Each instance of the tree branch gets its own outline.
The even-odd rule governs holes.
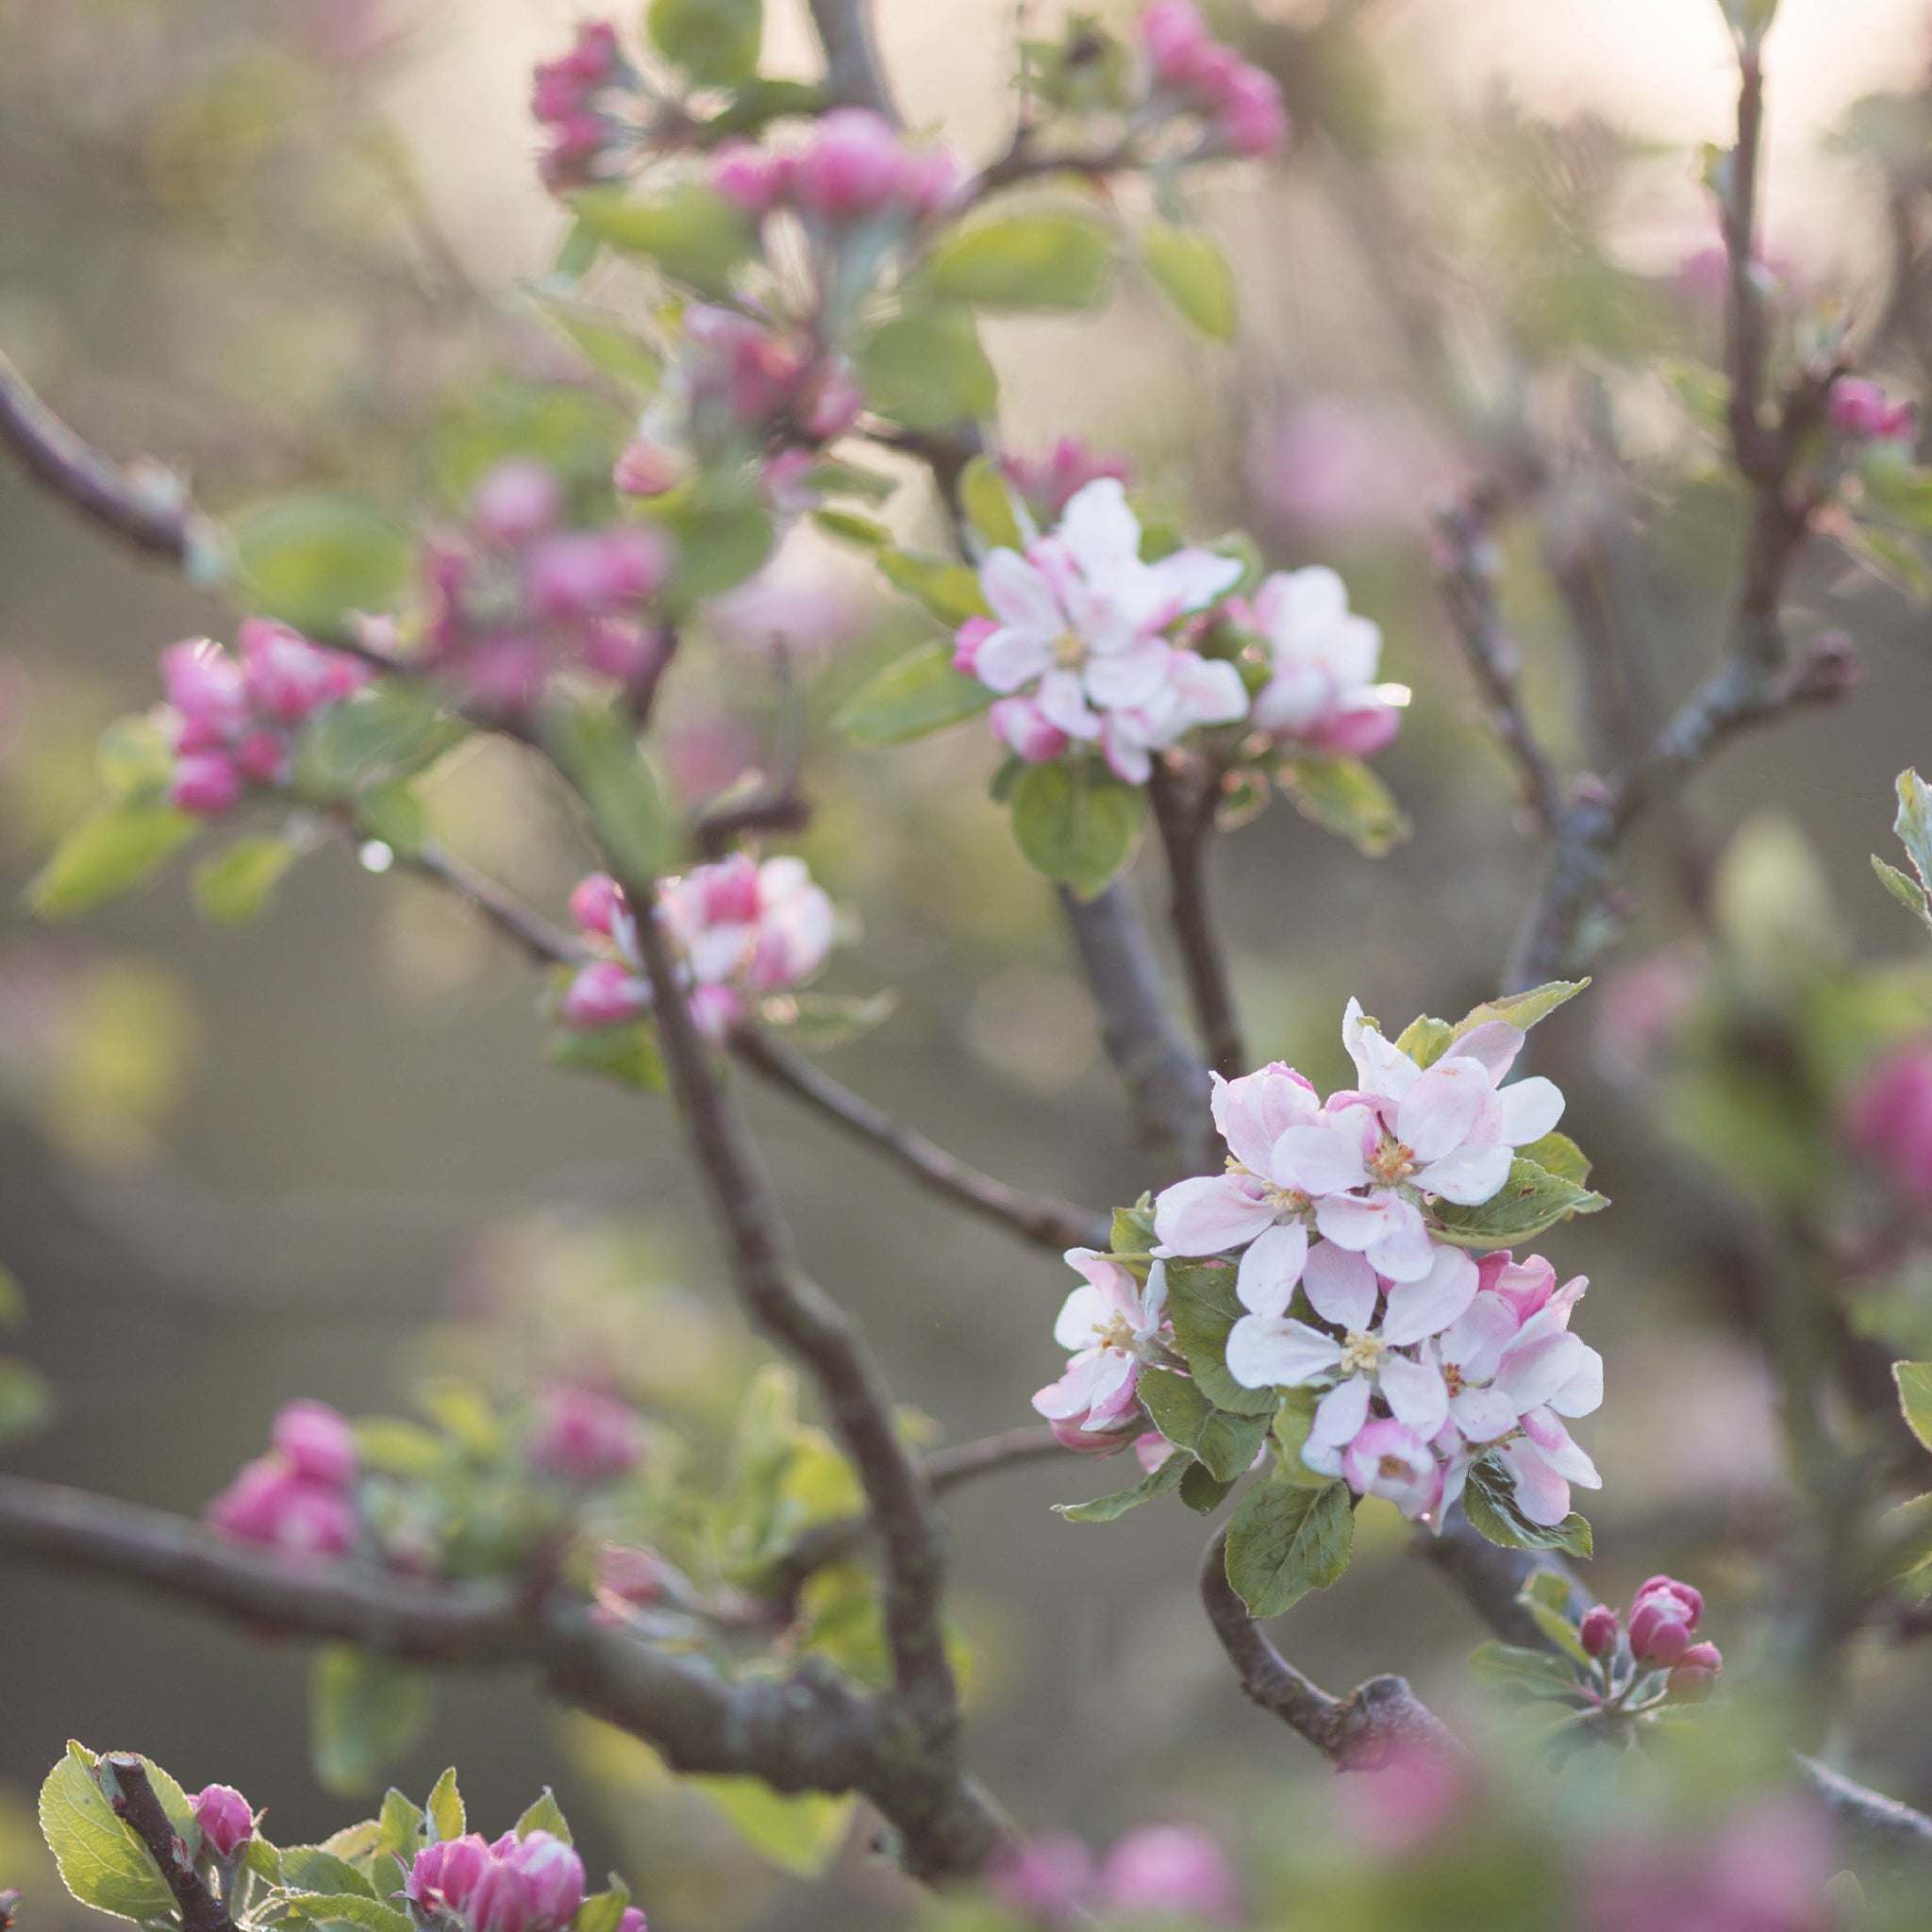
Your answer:
[[[519,947],[536,965],[580,964],[590,957],[585,948],[522,903],[506,889],[437,841],[427,841],[412,851],[394,850],[396,867],[436,882],[471,906]]]
[[[95,1773],[112,1808],[140,1840],[159,1871],[180,1911],[183,1932],[238,1932],[233,1922],[218,1897],[198,1874],[184,1842],[151,1785],[143,1760],[134,1754],[115,1753],[103,1757]]]
[[[1208,891],[1207,863],[1219,799],[1219,769],[1211,760],[1185,774],[1157,760],[1150,780],[1151,802],[1167,859],[1171,888],[1170,921],[1178,946],[1202,1041],[1213,1069],[1233,1080],[1249,1070],[1228,965]]]
[[[1323,1690],[1286,1660],[1249,1613],[1227,1578],[1224,1528],[1210,1541],[1200,1566],[1200,1590],[1208,1616],[1249,1699],[1291,1726],[1343,1771],[1376,1769],[1402,1748],[1459,1754],[1462,1747],[1441,1723],[1415,1696],[1405,1678],[1389,1674],[1371,1677],[1341,1699]]]
[[[42,401],[9,359],[0,353],[0,436],[37,480],[72,508],[136,549],[189,568],[217,554],[213,527],[195,511],[181,479],[155,464],[144,475],[120,464],[87,442]]]
[[[1095,898],[1083,901],[1063,886],[1058,894],[1084,976],[1100,1017],[1104,1049],[1126,1089],[1138,1136],[1168,1177],[1179,1177],[1218,1168],[1207,1071],[1169,1013],[1159,964],[1129,879],[1120,878]]]
[[[897,124],[899,116],[877,50],[870,0],[809,0],[809,10],[825,57],[828,92],[836,104],[866,108]]]
[[[745,1026],[733,1035],[730,1044],[737,1058],[768,1083],[794,1098],[852,1139],[868,1145],[926,1190],[952,1201],[1032,1244],[1057,1252],[1072,1246],[1108,1247],[1111,1236],[1108,1219],[1054,1198],[1029,1194],[979,1172],[894,1119],[763,1031]]]

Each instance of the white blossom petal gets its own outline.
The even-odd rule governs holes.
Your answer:
[[[1491,1389],[1466,1388],[1451,1398],[1450,1413],[1457,1427],[1470,1441],[1480,1443],[1489,1442],[1506,1435],[1516,1426],[1519,1415],[1514,1404],[1506,1396]]]
[[[1237,1275],[1237,1295],[1243,1307],[1258,1316],[1285,1315],[1309,1251],[1307,1224],[1296,1221],[1273,1224],[1257,1237],[1242,1253]]]
[[[1450,1057],[1424,1070],[1402,1098],[1396,1113],[1395,1131],[1399,1140],[1410,1149],[1419,1163],[1435,1162],[1459,1147],[1467,1138],[1493,1091],[1489,1074],[1478,1061]]]
[[[1372,1324],[1379,1291],[1374,1272],[1365,1257],[1328,1240],[1316,1244],[1308,1254],[1301,1283],[1317,1315],[1346,1329],[1366,1330]]]
[[[1565,1100],[1561,1091],[1545,1076],[1534,1075],[1501,1089],[1496,1096],[1500,1113],[1503,1139],[1514,1146],[1527,1145],[1552,1131],[1564,1113]]]
[[[1164,1254],[1206,1257],[1247,1243],[1274,1223],[1276,1209],[1272,1202],[1259,1198],[1259,1184],[1238,1174],[1193,1177],[1166,1189],[1156,1200],[1155,1231]]]
[[[987,556],[979,571],[980,588],[990,608],[1002,624],[1048,642],[1065,627],[1065,615],[1046,575],[1026,558],[1008,548],[997,548]]]
[[[1366,1021],[1359,1001],[1351,997],[1345,1011],[1342,1043],[1356,1065],[1360,1088],[1364,1092],[1401,1099],[1419,1076],[1421,1071],[1410,1058]]]
[[[1241,1386],[1252,1389],[1296,1386],[1326,1374],[1341,1359],[1341,1343],[1301,1322],[1249,1314],[1237,1321],[1229,1332],[1226,1346],[1226,1361],[1229,1372]]]
[[[1336,1124],[1290,1126],[1274,1143],[1267,1168],[1277,1186],[1298,1189],[1313,1197],[1334,1193],[1365,1184],[1368,1177],[1357,1135]]]
[[[1346,1446],[1366,1424],[1372,1389],[1368,1377],[1357,1375],[1347,1378],[1323,1397],[1314,1412],[1306,1446],[1319,1450],[1338,1450]]]
[[[1433,1243],[1428,1272],[1418,1280],[1392,1282],[1388,1291],[1387,1307],[1380,1331],[1383,1341],[1392,1347],[1407,1346],[1441,1332],[1464,1314],[1478,1292],[1479,1275],[1475,1263],[1465,1251]]]
[[[1449,1395],[1444,1378],[1434,1366],[1397,1355],[1385,1355],[1376,1365],[1380,1390],[1395,1418],[1425,1439],[1434,1436],[1449,1417]]]

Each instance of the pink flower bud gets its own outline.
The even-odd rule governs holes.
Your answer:
[[[624,908],[623,891],[611,875],[601,872],[587,876],[574,889],[569,901],[570,915],[580,930],[608,938],[613,935],[617,920]]]
[[[159,666],[168,700],[180,716],[182,729],[176,738],[176,748],[183,752],[204,750],[226,741],[247,724],[248,699],[240,663],[208,639],[178,641],[160,653]]]
[[[534,1830],[520,1840],[512,1839],[508,1848],[499,1843],[496,1854],[503,1863],[525,1877],[529,1884],[532,1903],[531,1932],[561,1932],[584,1902],[585,1875],[581,1859],[569,1844],[545,1830]]]
[[[1633,1609],[1650,1598],[1674,1599],[1681,1608],[1689,1629],[1695,1630],[1703,1615],[1704,1602],[1701,1593],[1693,1587],[1662,1574],[1657,1574],[1647,1579],[1640,1585],[1633,1600]]]
[[[862,221],[882,211],[893,201],[898,188],[904,151],[894,128],[880,116],[865,108],[841,108],[822,117],[807,148],[794,159],[791,194],[804,211],[832,225]]]
[[[563,485],[549,465],[530,459],[513,458],[497,464],[478,482],[471,501],[471,517],[478,528],[494,542],[517,548],[554,528],[565,508]]]
[[[485,1866],[470,1894],[466,1914],[473,1932],[533,1932],[537,1917],[533,1888],[525,1874],[501,1859],[491,1858]]]
[[[1919,1208],[1932,1207],[1932,1041],[1914,1041],[1893,1050],[1876,1063],[1855,1087],[1844,1109],[1845,1133],[1853,1147],[1875,1160],[1889,1184],[1908,1205]]]
[[[807,434],[822,441],[836,438],[850,428],[862,411],[865,400],[847,359],[834,353],[824,358],[809,377],[796,418]]]
[[[1145,1427],[1145,1418],[1137,1406],[1124,1420],[1089,1428],[1081,1416],[1048,1421],[1050,1433],[1060,1446],[1076,1453],[1107,1457],[1137,1444]]]
[[[324,706],[345,697],[366,678],[367,669],[342,654],[321,649],[286,625],[252,618],[240,625],[239,640],[246,693],[258,712],[285,724],[300,724]]]
[[[545,1473],[575,1484],[590,1485],[608,1480],[631,1471],[641,1457],[643,1443],[636,1413],[619,1402],[581,1387],[559,1385],[544,1391],[539,1398],[535,1423],[526,1447],[531,1463]]]
[[[297,1476],[281,1502],[271,1540],[275,1547],[294,1556],[334,1557],[347,1554],[357,1540],[358,1521],[354,1507],[339,1491]]]
[[[958,204],[966,184],[966,172],[958,155],[946,145],[908,150],[901,160],[898,195],[918,220],[927,221],[948,213]]]
[[[222,1866],[231,1865],[241,1848],[254,1836],[254,1814],[246,1799],[232,1787],[212,1783],[202,1790],[192,1800],[193,1818],[201,1832],[203,1844]]]
[[[1614,1650],[1621,1632],[1621,1621],[1616,1610],[1607,1606],[1596,1605],[1584,1615],[1579,1630],[1579,1640],[1584,1650],[1593,1658],[1600,1658],[1608,1655]]]
[[[489,1847],[480,1835],[473,1833],[426,1846],[414,1859],[405,1890],[409,1900],[428,1910],[443,1908],[461,1913],[468,1906],[478,1884],[492,1862]]]
[[[705,1038],[716,1043],[722,1043],[745,1017],[743,997],[732,986],[713,983],[697,986],[690,994],[687,1004],[693,1024]]]
[[[555,125],[583,112],[588,105],[588,92],[581,77],[565,58],[540,64],[533,70],[529,109],[534,119],[542,124]]]
[[[579,969],[559,1002],[558,1014],[565,1025],[590,1031],[632,1023],[649,1009],[650,987],[618,960],[596,960]]]
[[[1671,1671],[1667,1683],[1668,1695],[1674,1702],[1697,1703],[1707,1700],[1711,1693],[1723,1666],[1722,1655],[1715,1644],[1704,1641],[1690,1646]]]
[[[292,764],[291,751],[287,738],[278,732],[267,729],[251,732],[233,748],[232,758],[235,767],[249,783],[266,787],[278,785],[286,781]]]
[[[1628,1628],[1631,1652],[1640,1663],[1661,1667],[1674,1666],[1685,1654],[1702,1612],[1702,1598],[1694,1590],[1662,1576],[1651,1578],[1640,1590],[1633,1601]]]
[[[1211,1836],[1199,1828],[1182,1825],[1157,1825],[1142,1828],[1117,1841],[1103,1860],[1098,1888],[1103,1907],[1125,1915],[1198,1918],[1230,1925],[1243,1917],[1241,1890],[1231,1865]]]
[[[604,614],[620,606],[648,597],[662,582],[666,561],[662,542],[654,533],[640,528],[620,526],[604,531],[574,531],[550,536],[530,548],[524,556],[525,589],[535,612],[545,619],[567,619]]]
[[[637,685],[659,664],[666,644],[659,630],[633,621],[605,617],[588,621],[580,641],[580,659],[586,670],[628,688]]]
[[[229,1486],[208,1504],[204,1513],[210,1525],[242,1541],[270,1542],[285,1496],[296,1479],[281,1459],[262,1457],[244,1464]]]
[[[648,1932],[647,1921],[643,1912],[636,1907],[626,1907],[621,1918],[617,1932]]]
[[[1045,718],[1035,699],[1021,694],[999,699],[989,708],[989,721],[997,739],[1024,761],[1030,763],[1045,762],[1061,756],[1072,742],[1066,734]]]
[[[1069,1833],[1048,1833],[1003,1850],[986,1874],[986,1888],[994,1901],[1016,1915],[1052,1927],[1077,1924],[1093,1879],[1096,1862],[1091,1849],[1080,1840]]]
[[[758,919],[760,908],[759,874],[758,865],[746,855],[737,854],[716,863],[697,868],[688,880],[700,920],[707,924],[749,924]]]
[[[1842,377],[1831,388],[1827,417],[1833,428],[1849,438],[1865,441],[1890,441],[1910,438],[1915,426],[1915,408],[1909,403],[1892,405],[1879,385],[1859,377]]]
[[[1057,522],[1071,498],[1091,481],[1109,476],[1124,483],[1131,480],[1131,465],[1124,455],[1094,450],[1079,438],[1062,435],[1043,457],[1030,458],[1009,453],[999,459],[1000,471],[1042,525]]]
[[[587,84],[606,84],[620,76],[624,66],[617,28],[608,21],[589,21],[579,26],[576,41],[564,58]]]
[[[1162,88],[1178,89],[1188,87],[1200,55],[1212,42],[1201,15],[1190,0],[1156,0],[1141,13],[1137,25],[1141,41],[1146,51],[1156,83]]]
[[[330,1406],[311,1399],[300,1399],[284,1406],[277,1413],[272,1430],[272,1441],[297,1474],[339,1489],[354,1481],[360,1466],[353,1430],[344,1417]]]
[[[1215,129],[1239,154],[1255,158],[1267,158],[1281,152],[1287,145],[1291,126],[1275,79],[1251,64],[1243,63],[1235,70],[1219,91],[1212,115]]]
[[[649,499],[663,495],[677,487],[683,476],[684,465],[673,451],[646,440],[639,439],[629,442],[618,458],[613,473],[613,485],[620,493],[641,499]]]
[[[714,155],[710,177],[712,189],[756,220],[761,220],[779,203],[789,186],[790,165],[783,158],[741,140],[724,143]]]
[[[953,669],[967,676],[974,676],[978,652],[985,641],[1000,628],[995,621],[986,617],[972,617],[962,623],[956,633],[952,660]]]
[[[202,817],[218,818],[232,808],[240,799],[243,788],[242,775],[232,759],[221,752],[208,751],[188,754],[176,759],[168,786],[168,801],[178,809]]]

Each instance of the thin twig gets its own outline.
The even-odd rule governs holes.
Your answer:
[[[1170,921],[1179,951],[1203,1045],[1213,1069],[1231,1080],[1249,1069],[1226,955],[1208,892],[1207,859],[1214,834],[1220,771],[1210,759],[1192,771],[1177,771],[1163,761],[1156,764],[1150,782],[1151,802],[1167,860],[1171,890]]]
[[[99,1762],[96,1774],[114,1811],[142,1842],[160,1873],[180,1912],[182,1932],[238,1932],[219,1897],[198,1873],[184,1842],[152,1787],[143,1759],[133,1754],[108,1754]]]
[[[590,956],[585,948],[522,903],[505,888],[436,841],[427,841],[412,850],[395,850],[396,866],[439,884],[475,909],[540,966],[582,964]]]
[[[895,123],[899,117],[877,50],[870,0],[809,0],[809,10],[826,59],[827,91],[835,104],[866,108]]]
[[[1111,1230],[1108,1219],[1065,1202],[1028,1193],[981,1173],[903,1124],[764,1031],[747,1027],[734,1034],[730,1044],[738,1058],[771,1085],[804,1104],[821,1118],[889,1159],[921,1186],[961,1206],[1035,1245],[1056,1252],[1074,1246],[1108,1247]]]

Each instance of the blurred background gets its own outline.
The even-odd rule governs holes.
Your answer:
[[[1239,268],[1245,325],[1233,351],[1208,355],[1133,285],[1097,320],[993,325],[1007,447],[1032,451],[1069,430],[1122,450],[1201,536],[1246,525],[1274,564],[1336,563],[1385,634],[1383,673],[1416,694],[1384,772],[1415,833],[1374,862],[1276,804],[1223,842],[1217,881],[1256,1049],[1339,1084],[1341,1006],[1456,1016],[1493,990],[1535,859],[1429,591],[1428,507],[1446,490],[1496,472],[1531,512],[1508,526],[1507,602],[1549,738],[1583,765],[1696,677],[1722,644],[1740,506],[1686,398],[1718,358],[1712,222],[1696,150],[1726,135],[1735,78],[1710,0],[1286,0],[1216,21],[1284,81],[1300,138],[1284,169],[1226,168],[1193,191]],[[8,1466],[192,1512],[259,1446],[275,1404],[309,1392],[354,1411],[403,1407],[417,1377],[454,1365],[506,1385],[591,1350],[647,1397],[706,1364],[726,1384],[745,1361],[665,1104],[546,1070],[528,970],[426,889],[325,850],[290,877],[274,918],[238,933],[201,924],[178,876],[80,927],[40,928],[16,910],[16,889],[92,794],[93,735],[153,696],[155,653],[226,615],[107,545],[0,465],[0,1249],[25,1298],[17,1345],[56,1385],[58,1414]],[[525,0],[0,0],[0,346],[93,440],[179,463],[216,509],[296,483],[357,482],[411,514],[448,515],[467,441],[573,367],[519,291],[544,272],[564,223],[535,182],[527,72],[564,42],[578,8]],[[1550,1237],[1553,1258],[1593,1278],[1581,1326],[1608,1357],[1607,1406],[1583,1432],[1604,1473],[1591,1584],[1614,1602],[1657,1568],[1688,1565],[1738,1615],[1781,1587],[1758,1555],[1789,1482],[1736,1256],[1816,1204],[1807,1160],[1833,1161],[1837,1097],[1883,1041],[1924,1025],[1918,933],[1871,880],[1866,855],[1890,849],[1890,774],[1932,756],[1932,635],[1908,558],[1884,582],[1821,542],[1798,578],[1793,635],[1846,627],[1866,667],[1851,703],[1790,721],[1732,750],[1638,846],[1598,985],[1538,1036],[1614,1210]],[[998,1174],[1095,1205],[1133,1198],[1143,1179],[1052,904],[984,793],[993,750],[972,725],[916,747],[860,756],[815,741],[807,854],[862,929],[829,983],[900,996],[891,1021],[833,1061],[840,1077]],[[974,1676],[974,1759],[1019,1818],[1108,1836],[1154,1815],[1236,1817],[1255,1848],[1320,1765],[1237,1696],[1192,1587],[1203,1525],[1167,1507],[1102,1531],[1047,1511],[1125,1482],[1073,1457],[972,1487],[948,1504]],[[11,1573],[0,1577],[0,1882],[29,1883],[31,1792],[70,1735],[245,1790],[290,1842],[358,1816],[308,1773],[304,1656],[126,1596]],[[1893,388],[1923,394],[1919,205],[1932,177],[1931,22],[1915,0],[1786,0],[1771,46],[1766,256],[1789,317],[1836,289]],[[1065,1273],[910,1191],[764,1093],[752,1106],[811,1266],[869,1324],[899,1391],[956,1441],[1019,1423],[1061,1359],[1049,1336]],[[454,1680],[398,1782],[423,1788],[449,1761],[491,1833],[552,1782],[598,1864],[621,1864],[660,1931],[891,1923],[904,1890],[854,1843],[816,1890],[743,1852],[715,1810],[512,1682]],[[848,557],[802,541],[724,611],[673,704],[664,756],[698,797],[763,756],[782,638],[818,719],[921,625]],[[1373,1505],[1343,1583],[1293,1611],[1283,1644],[1324,1685],[1394,1668],[1453,1709],[1475,1622]],[[1016,15],[1010,0],[882,0],[881,37],[908,111],[978,157],[1003,144]],[[437,774],[436,819],[452,844],[555,914],[588,858],[568,817],[513,758],[483,749]],[[1901,1797],[1932,1802],[1932,1679],[1877,1636],[1851,1649],[1843,1747]],[[1827,994],[1859,1017],[1804,1095],[1757,1079]],[[1591,681],[1589,589],[1608,583],[1638,637],[1639,690]],[[1924,1291],[1884,1257],[1852,1325],[1924,1324]],[[773,8],[771,65],[809,71],[803,8]],[[1672,1135],[1690,1121],[1734,1157],[1703,1162]],[[1060,10],[1033,0],[1026,30],[1057,33]]]

